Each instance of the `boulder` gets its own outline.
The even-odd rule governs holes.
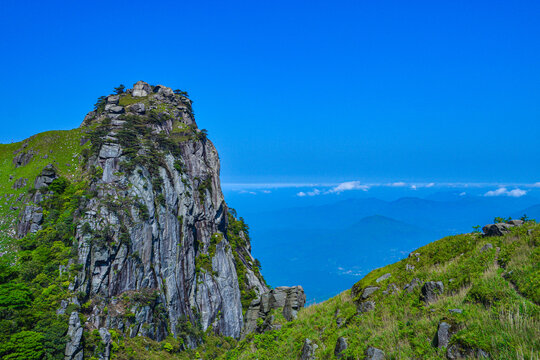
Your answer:
[[[362,299],[366,299],[376,291],[380,288],[379,287],[371,286],[364,288],[362,295]]]
[[[358,312],[363,313],[367,312],[372,311],[375,309],[375,302],[371,301],[365,301],[361,303],[360,303],[358,307]]]
[[[410,283],[405,285],[404,288],[404,290],[410,293],[418,286],[420,285],[420,281],[418,278],[414,278]]]
[[[315,352],[318,347],[319,346],[311,341],[311,340],[306,338],[303,345],[301,354],[300,359],[301,360],[314,360],[315,358]]]
[[[152,90],[149,84],[143,81],[137,81],[139,82],[135,83],[133,88],[132,95],[134,97],[143,97],[148,96],[148,95]]]
[[[13,164],[14,164],[16,168],[27,165],[32,159],[33,158],[33,154],[30,150],[30,152],[21,152],[16,155],[13,160]]]
[[[424,284],[421,290],[421,299],[426,303],[430,303],[436,301],[439,295],[443,293],[444,289],[444,284],[440,281],[434,282],[436,281],[429,281]]]
[[[129,108],[130,111],[135,113],[138,114],[144,114],[146,110],[145,104],[143,103],[136,103],[132,105]]]
[[[105,111],[108,111],[114,114],[121,114],[125,112],[124,107],[117,105],[106,105],[105,107]]]
[[[306,301],[306,297],[302,287],[298,286],[293,288],[288,291],[283,309],[283,316],[289,321],[296,319],[298,311],[304,306]]]
[[[378,278],[376,280],[377,283],[381,282],[385,280],[386,280],[391,277],[391,274],[389,273],[387,273]]]
[[[489,224],[483,227],[484,236],[490,237],[491,236],[502,236],[510,232],[510,228],[514,226],[512,225],[511,225],[503,223],[498,223],[496,224]]]
[[[112,104],[117,105],[119,102],[120,96],[118,95],[112,95],[107,97],[107,102],[108,104]]]
[[[438,326],[437,335],[436,333],[435,342],[435,346],[439,348],[446,347],[448,346],[450,337],[450,330],[451,326],[447,323],[445,322],[441,322]]]
[[[454,313],[460,314],[464,312],[463,311],[462,309],[449,309],[449,312]]]
[[[343,358],[343,353],[348,347],[348,345],[346,339],[343,337],[339,337],[337,340],[336,345],[334,351],[334,355],[339,359]]]
[[[382,350],[372,347],[368,347],[367,351],[366,352],[366,360],[384,360],[385,358],[385,354]]]
[[[522,220],[511,220],[507,221],[507,224],[515,226],[520,226],[524,224],[524,221]]]
[[[169,97],[174,96],[174,91],[170,88],[162,85],[158,85],[154,87],[154,92],[164,96],[165,97]]]
[[[36,179],[34,183],[34,187],[38,190],[39,190],[45,187],[48,187],[57,177],[55,168],[50,164],[43,169],[41,173]]]

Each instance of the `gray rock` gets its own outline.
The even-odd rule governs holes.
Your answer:
[[[384,360],[385,358],[385,354],[382,350],[372,347],[368,347],[367,351],[366,352],[366,360]]]
[[[437,348],[447,347],[449,343],[450,335],[450,330],[451,326],[447,323],[445,322],[441,322],[438,326],[438,327],[435,344]]]
[[[49,186],[57,177],[55,168],[50,164],[43,169],[41,173],[36,179],[34,183],[34,185],[35,189],[39,190]]]
[[[442,294],[444,291],[444,286],[442,282],[440,281],[434,282],[436,281],[429,281],[424,284],[421,290],[421,299],[426,303],[431,303],[437,300],[438,296]]]
[[[112,95],[107,97],[107,103],[110,104],[117,105],[119,102],[120,96],[118,95]]]
[[[510,232],[511,225],[506,224],[502,223],[498,223],[496,224],[489,224],[483,227],[484,236],[502,236]]]
[[[488,358],[490,357],[488,353],[481,349],[475,349],[463,347],[461,344],[452,344],[447,348],[447,352],[446,354],[448,359],[453,360],[463,359],[478,358]]]
[[[301,286],[297,286],[288,291],[285,303],[283,309],[283,316],[289,321],[296,319],[299,310],[304,307],[306,301],[306,297],[303,289]]]
[[[507,224],[515,226],[520,226],[524,224],[524,221],[522,220],[511,220],[507,221]]]
[[[406,264],[406,269],[407,271],[411,271],[415,269],[415,266],[408,264]]]
[[[363,313],[367,312],[372,311],[375,309],[375,305],[376,305],[374,301],[365,301],[361,303],[360,303],[358,307],[358,312]]]
[[[392,283],[388,285],[386,290],[384,291],[383,292],[384,295],[387,295],[392,294],[399,291],[399,290],[396,284]]]
[[[318,345],[314,343],[309,339],[306,338],[303,345],[301,354],[300,359],[301,360],[314,360],[316,359],[315,354],[315,352],[318,347]]]
[[[343,353],[348,347],[348,345],[346,339],[343,337],[339,337],[337,340],[336,345],[334,351],[334,355],[339,359],[343,358]]]
[[[21,167],[26,165],[32,160],[33,156],[34,155],[32,151],[28,152],[21,152],[16,155],[13,160],[13,164],[14,164],[16,168]]]
[[[362,299],[366,299],[370,296],[376,291],[380,288],[379,287],[371,286],[369,286],[364,289],[362,293]]]
[[[146,110],[145,104],[143,103],[135,103],[129,107],[129,110],[135,113],[140,114],[144,114]]]
[[[124,107],[116,105],[106,105],[105,108],[105,110],[111,112],[109,113],[117,114],[121,114],[125,112]]]
[[[152,90],[150,86],[150,85],[145,82],[141,81],[137,81],[139,82],[135,83],[133,88],[132,95],[134,97],[143,97],[148,96],[148,95]]]
[[[385,280],[386,280],[391,277],[391,274],[389,273],[387,273],[378,278],[376,280],[377,283],[381,282]]]
[[[174,97],[174,93],[172,89],[171,88],[160,85],[158,85],[154,88],[154,92],[159,94],[165,97]]]
[[[27,184],[28,179],[24,178],[20,178],[16,180],[13,185],[12,188],[16,190],[22,188],[26,186]]]
[[[484,252],[488,250],[493,249],[493,245],[490,243],[485,244],[481,249],[480,252]]]
[[[83,329],[80,323],[79,316],[77,311],[73,311],[70,316],[68,330],[67,335],[68,341],[66,346],[65,355],[65,360],[75,360],[82,359],[83,353],[83,349],[81,341],[83,334]]]
[[[457,313],[459,314],[463,313],[463,310],[461,309],[449,309],[449,312],[453,313]]]
[[[103,159],[115,158],[119,157],[121,153],[121,149],[119,144],[104,144],[101,149],[99,153],[99,157]]]
[[[242,333],[243,338],[248,334],[254,332],[262,332],[257,328],[257,323],[260,318],[264,322],[271,310],[278,309],[282,309],[283,316],[289,321],[291,321],[295,319],[299,310],[305,305],[306,299],[304,291],[301,286],[297,286],[293,287],[279,287],[264,293],[259,299],[253,300],[246,312],[245,323]]]
[[[410,283],[405,285],[404,288],[404,290],[410,293],[417,287],[420,285],[420,281],[418,278],[414,278]]]

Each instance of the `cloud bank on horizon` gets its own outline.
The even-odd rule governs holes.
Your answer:
[[[532,188],[540,188],[540,182],[529,184],[518,183],[514,184],[482,183],[442,183],[428,182],[422,183],[398,181],[393,182],[371,183],[365,183],[356,180],[337,183],[264,183],[229,184],[224,183],[223,187],[230,190],[237,191],[242,194],[246,194],[255,195],[259,193],[268,194],[272,192],[268,189],[297,188],[311,188],[311,190],[302,190],[297,192],[295,196],[302,197],[310,197],[324,195],[339,195],[345,192],[356,191],[361,191],[366,192],[375,187],[400,188],[408,188],[411,190],[417,190],[423,188],[488,188],[493,187],[493,190],[489,190],[481,195],[487,197],[505,196],[518,198],[527,195]],[[465,196],[466,192],[462,192],[458,195]]]

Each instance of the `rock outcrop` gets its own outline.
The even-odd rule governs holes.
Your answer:
[[[302,349],[300,360],[315,360],[315,352],[318,347],[318,345],[314,343],[309,339],[305,339]]]
[[[429,281],[424,284],[421,290],[421,299],[426,303],[430,303],[435,302],[438,298],[443,292],[444,290],[444,286],[442,282],[440,281],[434,282],[436,281]]]
[[[282,307],[285,318],[293,319],[306,300],[301,287],[276,289],[270,292],[252,255],[247,228],[226,205],[220,186],[220,163],[218,153],[204,131],[197,128],[189,99],[165,86],[153,86],[141,81],[124,93],[100,98],[94,110],[86,116],[81,127],[87,138],[80,142],[82,147],[90,141],[83,155],[83,191],[91,195],[77,197],[77,207],[71,216],[76,232],[73,241],[77,256],[69,262],[76,270],[69,286],[71,299],[63,300],[59,315],[72,307],[79,308],[87,322],[80,324],[78,312],[71,313],[66,351],[66,360],[95,356],[108,360],[110,344],[110,329],[115,329],[127,336],[145,336],[159,342],[170,335],[182,338],[185,347],[194,347],[199,343],[202,332],[211,327],[216,334],[239,338],[245,322],[242,303],[248,304],[253,299],[260,299],[265,315],[271,308]],[[49,189],[58,176],[56,168],[51,165],[44,168],[34,182],[35,191],[26,195],[27,205],[21,212],[17,228],[19,238],[40,230],[46,210],[43,200],[55,194]],[[98,330],[104,344],[105,353],[85,355],[81,342],[82,331]],[[14,159],[16,166],[24,166],[34,156],[23,147]]]
[[[483,227],[484,236],[488,237],[493,236],[502,236],[510,232],[511,227],[519,226],[523,225],[524,221],[522,220],[510,220],[504,223],[488,224]]]
[[[294,287],[279,287],[265,293],[259,298],[252,301],[246,313],[245,325],[243,331],[244,336],[250,333],[257,332],[264,332],[264,330],[269,329],[268,326],[264,326],[264,322],[268,319],[272,310],[281,310],[286,320],[290,321],[296,318],[297,312],[305,305],[306,299],[303,288],[299,285]],[[262,321],[263,327],[259,326]]]

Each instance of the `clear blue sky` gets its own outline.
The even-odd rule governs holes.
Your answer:
[[[2,123],[0,142],[18,141],[43,130],[76,128],[99,96],[110,93],[120,82],[130,87],[137,80],[188,90],[194,100],[198,124],[208,130],[221,155],[223,182],[346,181],[540,181],[540,20],[540,2],[536,1],[237,1],[71,1],[4,1],[0,5],[1,50],[0,119]]]

